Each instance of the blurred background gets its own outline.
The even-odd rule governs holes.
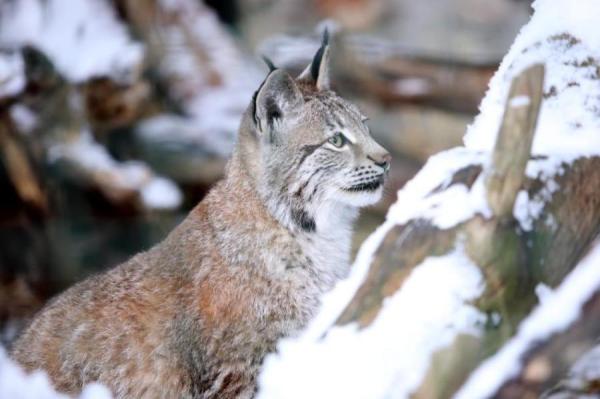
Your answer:
[[[358,223],[354,251],[382,220],[398,189],[415,174],[430,155],[460,144],[466,126],[473,118],[492,74],[530,12],[530,0],[13,0],[0,0],[0,344],[8,346],[26,322],[51,296],[87,276],[117,264],[162,239],[196,205],[220,176],[234,142],[240,117],[267,71],[259,56],[266,55],[278,66],[298,74],[316,53],[324,27],[334,33],[332,53],[335,91],[357,103],[368,117],[372,135],[394,155],[386,197],[378,206],[365,210]]]

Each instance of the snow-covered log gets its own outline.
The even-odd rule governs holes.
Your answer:
[[[464,146],[435,155],[398,195],[397,203],[388,211],[387,220],[363,245],[351,275],[326,297],[320,314],[300,337],[280,342],[279,353],[267,359],[261,378],[260,398],[297,397],[395,398],[444,398],[456,396],[465,398],[505,397],[511,379],[527,376],[536,348],[557,361],[555,369],[535,374],[538,394],[555,385],[569,367],[566,342],[583,343],[576,355],[591,347],[597,334],[593,304],[600,288],[596,256],[580,263],[600,229],[600,53],[598,1],[537,0],[532,20],[524,27],[491,82],[480,113],[464,138]]]
[[[69,82],[69,79],[61,74],[47,57],[34,47],[24,47],[23,52],[28,85],[37,88],[33,93],[25,92],[21,94],[22,103],[11,106],[11,112],[4,111],[0,121],[5,138],[20,136],[45,157],[45,162],[55,165],[64,178],[82,187],[98,190],[109,200],[117,204],[128,203],[141,210],[164,209],[175,209],[181,204],[182,194],[175,184],[164,178],[156,175],[147,165],[138,161],[119,161],[113,158],[104,146],[97,142],[91,133],[86,110],[83,104],[83,94]],[[23,161],[13,168],[25,176],[13,179],[17,187],[27,184],[26,189],[18,190],[24,200],[40,204],[45,202],[39,188],[34,184],[35,176],[24,168],[26,157],[22,154]],[[6,158],[16,162],[16,157]]]
[[[184,116],[170,127],[181,126],[181,130],[168,129],[162,133],[162,144],[167,144],[164,156],[176,164],[181,153],[169,154],[170,143],[193,147],[202,147],[220,156],[227,155],[232,148],[241,115],[247,106],[248,100],[262,79],[262,73],[253,60],[243,53],[230,34],[219,22],[216,14],[201,2],[192,0],[117,0],[132,30],[147,43],[147,56],[151,74]],[[141,137],[145,137],[145,130],[151,130],[155,140],[166,119],[174,120],[169,116],[161,115],[147,121],[142,128]],[[188,169],[194,169],[192,158]]]
[[[598,384],[600,373],[597,344],[600,336],[600,269],[597,265],[600,261],[600,245],[597,239],[588,254],[554,291],[543,286],[536,287],[540,303],[522,323],[517,333],[494,355],[483,363],[469,378],[458,394],[458,398],[468,398],[493,396],[503,398],[537,398],[545,392],[550,397],[558,398],[559,392],[565,393],[569,392],[576,397],[585,394],[598,394]]]
[[[73,4],[68,0],[26,0],[0,3],[0,108],[11,108],[10,115],[15,125],[20,125],[19,115],[36,122],[18,131],[26,135],[25,142],[36,148],[35,154],[48,154],[50,159],[66,166],[64,176],[78,185],[100,192],[112,204],[136,209],[177,208],[181,203],[181,193],[170,179],[188,186],[205,189],[220,177],[225,159],[232,147],[240,118],[263,74],[253,60],[244,53],[210,8],[195,0],[149,0],[137,1],[84,0]],[[135,158],[136,162],[124,162],[118,158]],[[108,147],[117,141],[121,148]],[[167,193],[157,198],[160,191]]]

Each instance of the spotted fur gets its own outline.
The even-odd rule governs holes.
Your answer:
[[[98,381],[109,387],[117,398],[251,398],[255,393],[258,370],[266,354],[275,350],[278,339],[297,333],[315,313],[321,295],[348,273],[352,225],[359,208],[379,200],[390,156],[373,140],[358,108],[329,90],[328,61],[329,49],[325,42],[318,55],[318,65],[312,64],[297,80],[281,69],[272,70],[257,92],[242,119],[238,140],[224,178],[164,241],[111,270],[77,284],[47,305],[15,344],[12,356],[28,370],[44,369],[58,390],[76,395],[87,382]],[[348,141],[341,148],[333,145],[330,138],[341,132]]]

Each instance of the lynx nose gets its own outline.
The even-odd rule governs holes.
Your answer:
[[[391,155],[387,152],[384,152],[376,154],[367,156],[367,158],[371,160],[378,166],[382,168],[383,168],[384,172],[387,172],[390,168],[391,159],[392,159]]]

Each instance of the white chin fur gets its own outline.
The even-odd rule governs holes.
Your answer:
[[[351,192],[340,190],[339,193],[339,201],[352,206],[359,207],[363,207],[371,205],[377,203],[381,199],[383,192],[383,186],[381,186],[373,191],[361,191]]]

